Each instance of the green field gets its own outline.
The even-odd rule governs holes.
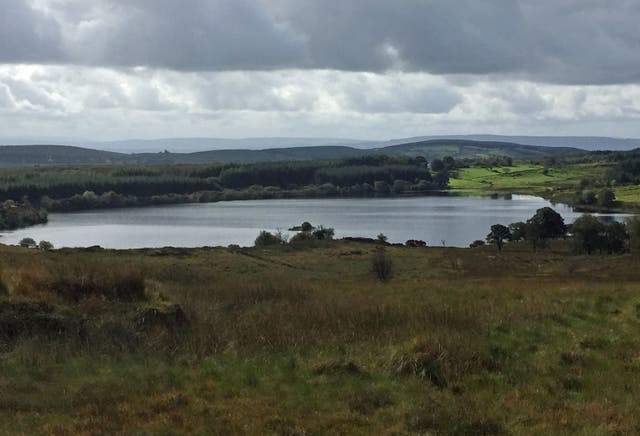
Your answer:
[[[476,249],[388,247],[395,271],[390,282],[380,283],[371,271],[371,259],[376,245],[336,241],[296,250],[287,247],[267,249],[151,249],[131,251],[63,250],[48,252],[1,246],[2,284],[0,293],[0,434],[412,434],[632,434],[640,432],[637,404],[640,399],[640,307],[638,259],[631,256],[583,257],[569,256],[562,240],[547,250],[534,254],[527,246],[512,243],[499,255],[492,246]]]
[[[582,178],[600,177],[606,167],[600,164],[575,164],[548,168],[545,175],[545,166],[532,164],[520,164],[509,167],[489,168],[472,167],[459,169],[456,177],[451,178],[450,185],[452,189],[480,189],[502,191],[518,191],[530,193],[541,194],[569,189],[575,190]]]
[[[581,163],[579,164],[565,164],[546,168],[542,165],[532,164],[519,164],[509,167],[484,168],[480,167],[462,168],[450,180],[450,188],[454,191],[478,191],[538,195],[553,201],[564,202],[574,205],[574,195],[582,179],[600,179],[608,167],[606,163]],[[616,186],[612,187],[619,202],[618,210],[637,211],[640,207],[640,186],[633,185],[629,186]]]

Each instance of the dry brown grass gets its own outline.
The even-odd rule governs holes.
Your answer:
[[[52,428],[61,433],[125,432],[155,433],[170,427],[178,432],[202,432],[213,426],[227,433],[311,432],[316,433],[546,433],[615,431],[632,433],[640,427],[633,405],[640,399],[637,387],[640,371],[639,271],[635,257],[568,257],[561,241],[544,252],[531,253],[526,245],[510,245],[499,255],[492,249],[386,248],[395,263],[394,280],[383,284],[370,272],[375,245],[336,242],[298,250],[283,248],[110,251],[66,251],[35,254],[31,251],[0,246],[0,258],[8,291],[1,301],[47,303],[57,313],[83,319],[83,335],[53,340],[42,335],[24,335],[0,352],[0,419],[21,412],[25,418],[0,425],[1,431],[36,432]],[[139,288],[143,282],[146,301],[133,301],[112,289]],[[143,325],[139,320],[151,304],[153,313],[166,309],[166,317]],[[163,325],[174,316],[186,322],[180,329]],[[609,419],[607,427],[599,427],[598,418]]]

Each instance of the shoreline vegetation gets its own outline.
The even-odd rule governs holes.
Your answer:
[[[428,195],[502,195],[519,194],[540,196],[554,203],[564,203],[581,212],[634,213],[640,211],[640,152],[595,152],[586,154],[515,162],[509,157],[478,158],[457,160],[447,157],[429,162],[420,156],[410,157],[370,156],[328,160],[237,164],[146,166],[111,166],[36,167],[0,170],[0,230],[8,230],[46,222],[47,212],[63,212],[107,208],[114,208],[256,199],[413,196]]]

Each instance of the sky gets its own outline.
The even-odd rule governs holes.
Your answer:
[[[259,0],[0,0],[0,136],[54,136],[109,140],[134,138],[193,137],[263,137],[274,136],[355,138],[379,140],[420,135],[484,133],[534,135],[593,135],[640,138],[640,0]]]

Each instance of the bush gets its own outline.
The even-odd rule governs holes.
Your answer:
[[[610,208],[615,207],[616,199],[615,195],[613,191],[609,189],[604,189],[598,194],[597,198],[599,206],[605,208]]]
[[[418,248],[419,247],[426,247],[427,245],[425,241],[419,240],[407,240],[404,244],[408,247]]]
[[[619,254],[627,252],[629,249],[629,244],[630,236],[625,225],[619,222],[615,221],[605,226],[605,233],[604,235],[606,243],[606,250],[608,254]]]
[[[600,222],[597,218],[587,214],[580,217],[573,223],[571,229],[573,237],[572,240],[572,248],[574,253],[579,254],[583,253],[590,254],[601,251],[606,242],[604,233],[605,229],[604,224]]]
[[[393,274],[393,262],[391,258],[383,247],[377,249],[373,256],[372,261],[372,269],[374,273],[379,280],[383,282],[387,282],[392,278]]]
[[[274,234],[263,230],[259,234],[254,243],[255,247],[261,247],[278,245],[282,245],[286,244],[286,237],[279,231]]]
[[[594,192],[590,191],[584,191],[586,192],[582,192],[578,193],[578,197],[577,200],[579,204],[586,205],[593,205],[597,203],[597,198]]]
[[[319,226],[312,234],[315,239],[320,240],[332,240],[334,236],[335,232],[333,228],[326,228],[322,226]]]
[[[471,248],[475,248],[480,247],[485,245],[485,241],[481,240],[475,240],[468,246]]]
[[[27,238],[23,238],[19,243],[20,246],[26,248],[35,248],[37,244],[36,245],[36,241],[32,238],[28,237]]]
[[[48,251],[53,249],[54,247],[52,243],[48,241],[43,240],[38,244],[38,248],[43,251]]]
[[[381,243],[386,244],[388,239],[387,236],[382,233],[380,233],[377,237],[377,241]]]
[[[309,232],[300,232],[291,237],[288,244],[293,245],[310,244],[316,241],[316,238]]]
[[[420,344],[407,351],[395,353],[391,363],[392,367],[392,374],[400,376],[411,376],[430,381],[435,386],[439,388],[445,388],[448,384],[444,366],[446,354],[440,347],[432,347],[425,344]]]

